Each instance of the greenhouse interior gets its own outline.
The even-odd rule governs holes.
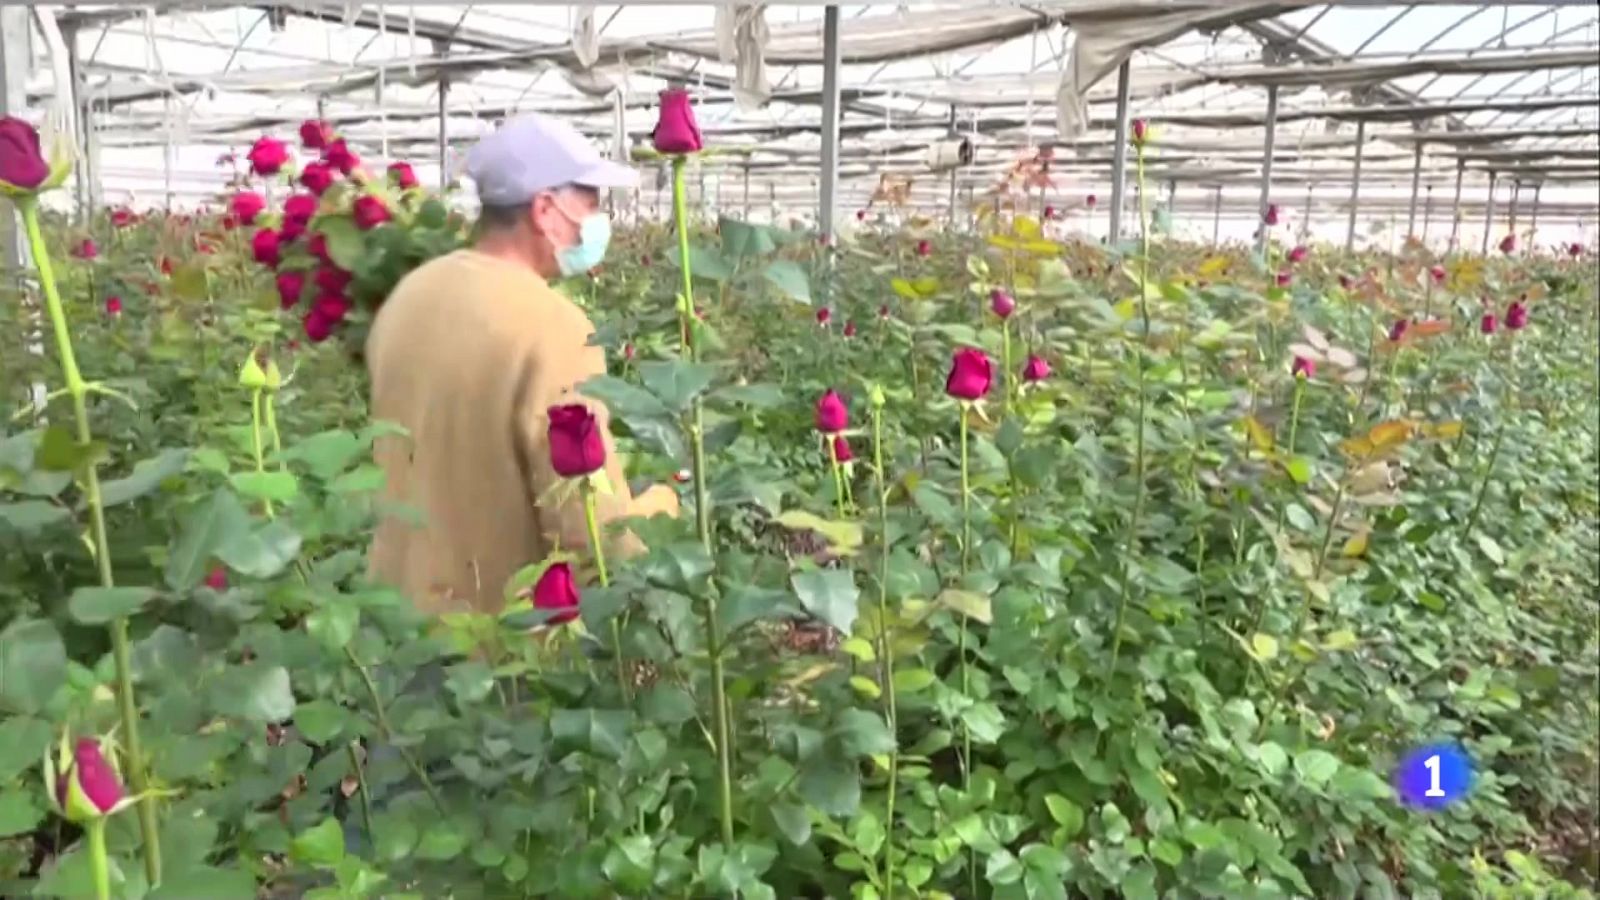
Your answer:
[[[1594,3],[1274,2],[1099,0],[580,4],[158,1],[0,6],[0,897],[148,900],[423,898],[1595,898],[1600,876],[1600,11]]]

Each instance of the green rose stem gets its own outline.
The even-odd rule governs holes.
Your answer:
[[[1462,541],[1469,540],[1483,510],[1489,484],[1502,449],[1509,419],[1508,409],[1514,394],[1514,368],[1515,355],[1514,350],[1507,355],[1507,374],[1500,412],[1499,421],[1483,475],[1476,492],[1474,503],[1462,532]]]
[[[131,673],[127,618],[118,616],[109,626],[117,681],[120,725],[128,753],[131,786],[141,799],[138,805],[146,876],[151,886],[161,883],[160,838],[153,797],[147,794],[149,781],[138,729],[139,721]],[[25,195],[15,200],[22,217],[31,254],[37,269],[53,331],[67,392],[71,398],[79,445],[86,447],[93,441],[86,405],[88,389],[75,359],[70,332],[40,224],[36,197]],[[114,587],[103,504],[96,462],[91,459],[84,467],[84,488],[90,517],[93,547],[101,587]]]
[[[829,435],[824,438],[827,445],[835,488],[837,510],[841,518],[847,517],[845,485],[835,440],[836,436]]]
[[[882,868],[884,898],[894,900],[894,831],[898,768],[897,702],[894,681],[894,647],[889,615],[887,592],[890,552],[887,475],[884,463],[884,444],[882,430],[882,411],[885,401],[881,390],[874,387],[871,396],[871,414],[873,441],[875,487],[881,545],[878,600],[880,651],[882,670],[884,708],[890,732],[895,738],[895,746],[890,750],[886,801],[884,853]]]
[[[1002,412],[1009,412],[1014,385],[1012,370],[1012,346],[1010,324],[1010,319],[1005,317],[1002,321]]]
[[[1130,594],[1132,570],[1137,558],[1138,531],[1145,501],[1146,441],[1146,354],[1149,349],[1151,326],[1147,295],[1149,256],[1149,231],[1146,220],[1146,203],[1144,185],[1144,141],[1135,142],[1139,205],[1141,251],[1140,260],[1139,307],[1142,326],[1141,342],[1137,351],[1137,404],[1136,447],[1134,464],[1135,498],[1125,537],[1117,613],[1114,621],[1112,650],[1107,683],[1115,674],[1123,639],[1123,630]]]
[[[1342,512],[1346,495],[1347,479],[1341,477],[1332,503],[1327,524],[1311,577],[1305,589],[1289,634],[1289,646],[1291,650],[1299,640],[1307,619],[1313,594],[1309,584],[1319,582],[1323,576],[1336,529]],[[1264,733],[1290,685],[1298,681],[1309,663],[1301,662],[1279,682],[1260,720],[1256,734],[1257,741]]]
[[[713,691],[713,723],[718,764],[719,812],[722,842],[731,849],[734,842],[733,790],[729,712],[717,600],[710,590],[705,595],[705,628]],[[685,181],[686,155],[677,155],[672,158],[673,207],[683,281],[683,301],[679,306],[683,344],[686,356],[692,363],[698,357],[693,335],[694,308]],[[709,513],[709,500],[705,460],[702,400],[697,396],[692,403],[691,420],[692,473],[696,498],[696,521],[699,538],[708,555],[713,551]]]
[[[960,473],[962,528],[961,553],[961,575],[966,576],[969,571],[969,552],[971,544],[970,487],[969,470],[969,421],[972,402],[960,400]],[[969,629],[966,614],[962,611],[958,623],[958,650],[961,693],[966,697],[970,689],[970,673],[967,650]],[[962,750],[960,758],[964,791],[970,791],[972,770],[971,735],[969,726],[963,720],[960,724]],[[969,852],[968,869],[972,896],[977,896],[977,852],[973,847]]]
[[[89,848],[89,859],[96,900],[111,900],[109,861],[105,837],[106,817],[98,817],[88,821],[85,826]]]
[[[1307,379],[1297,374],[1294,379],[1295,385],[1292,402],[1290,427],[1286,452],[1291,464],[1294,458],[1297,439],[1298,422],[1300,417],[1305,383]],[[1247,639],[1259,632],[1263,622],[1267,603],[1264,593],[1258,600],[1249,630],[1246,634]],[[1287,503],[1279,507],[1276,526],[1278,532],[1282,531],[1286,514]]]
[[[602,588],[609,588],[609,577],[596,510],[596,491],[591,478],[586,478],[580,483],[587,529],[597,571],[597,577]],[[620,617],[612,617],[611,627],[614,646],[616,672],[619,690],[625,701],[630,699],[621,635]]]

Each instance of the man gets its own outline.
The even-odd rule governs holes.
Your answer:
[[[410,436],[382,438],[374,452],[386,476],[386,496],[421,511],[423,524],[387,518],[379,524],[369,560],[373,577],[401,588],[425,613],[499,612],[507,578],[557,547],[582,553],[588,545],[584,511],[575,491],[551,493],[561,480],[551,467],[546,440],[548,407],[579,402],[590,405],[606,438],[609,493],[598,495],[599,519],[678,512],[677,494],[660,484],[632,498],[621,463],[611,448],[604,406],[576,392],[579,383],[606,372],[602,349],[588,344],[594,327],[583,311],[549,286],[548,279],[581,274],[600,262],[609,239],[609,220],[600,208],[601,190],[633,186],[634,170],[603,159],[577,131],[563,122],[535,114],[512,120],[474,147],[467,164],[483,207],[475,245],[430,262],[404,277],[376,316],[366,346],[374,418],[404,426]]]

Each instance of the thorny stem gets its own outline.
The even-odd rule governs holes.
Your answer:
[[[149,776],[139,734],[139,717],[133,689],[127,619],[119,616],[109,624],[116,676],[120,725],[128,754],[130,781],[135,793],[143,796],[138,805],[144,865],[148,882],[155,886],[161,882],[160,838],[155,806],[156,798],[150,792]],[[71,398],[78,444],[85,449],[93,441],[86,403],[87,387],[77,363],[69,329],[46,244],[41,231],[36,197],[22,197],[17,201],[54,334],[67,393]],[[95,560],[101,587],[114,587],[114,583],[97,462],[91,458],[83,467],[84,493],[89,513]]]
[[[609,587],[609,578],[596,508],[595,488],[589,480],[585,479],[581,486],[587,530],[594,556],[598,579],[602,588]],[[630,698],[622,643],[620,617],[613,617],[611,623],[618,688],[625,702]]]
[[[712,685],[713,720],[718,767],[720,831],[723,843],[731,848],[734,838],[731,731],[723,655],[724,650],[715,591],[709,590],[705,593],[704,622]],[[692,362],[697,359],[693,325],[695,313],[688,233],[688,217],[685,180],[686,156],[678,155],[672,159],[673,213],[677,231],[684,297],[679,309],[685,355]],[[691,421],[692,474],[695,487],[697,532],[707,554],[713,553],[704,444],[703,402],[697,396],[692,404]]]
[[[348,646],[344,648],[345,655],[360,677],[372,703],[376,723],[384,740],[393,744],[393,732],[382,699],[375,682],[366,668],[359,660]],[[410,770],[418,779],[438,810],[443,813],[447,810],[433,782],[408,748],[396,745],[396,749]]]
[[[1123,631],[1130,594],[1132,570],[1136,562],[1136,547],[1145,498],[1146,391],[1146,352],[1149,348],[1151,325],[1147,295],[1149,256],[1149,231],[1146,219],[1146,204],[1144,186],[1144,147],[1141,142],[1136,148],[1141,244],[1139,296],[1139,308],[1142,326],[1141,344],[1137,351],[1137,391],[1138,407],[1134,472],[1135,482],[1135,499],[1124,542],[1118,605],[1113,631],[1112,651],[1107,682],[1115,673],[1123,640]]]
[[[889,572],[890,545],[886,479],[882,430],[882,409],[874,403],[871,413],[874,448],[874,468],[881,544],[878,599],[880,650],[885,711],[890,732],[895,738],[895,746],[889,753],[888,785],[886,798],[884,856],[882,864],[882,877],[885,900],[894,900],[894,830],[898,767],[897,701],[894,680],[894,648],[888,608],[887,583]]]

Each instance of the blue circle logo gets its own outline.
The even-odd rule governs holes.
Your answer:
[[[1425,746],[1408,753],[1401,761],[1395,772],[1394,785],[1402,803],[1412,807],[1427,810],[1441,809],[1464,798],[1470,791],[1474,778],[1472,762],[1460,744],[1442,742]]]

